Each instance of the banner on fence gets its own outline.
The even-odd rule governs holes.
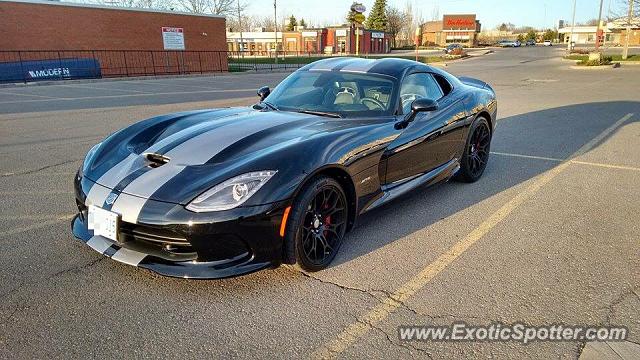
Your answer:
[[[90,78],[97,78],[101,77],[101,72],[99,63],[96,59],[90,58],[69,58],[67,59],[52,59],[5,62],[0,63],[0,82],[32,81],[45,80],[60,80]]]

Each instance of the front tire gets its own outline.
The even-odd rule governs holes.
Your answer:
[[[461,167],[456,175],[456,179],[465,182],[471,183],[477,181],[483,174],[489,158],[490,147],[492,136],[489,124],[486,118],[480,116],[474,120],[470,128],[461,162]]]
[[[294,201],[292,208],[285,235],[285,255],[290,262],[295,262],[296,266],[304,271],[315,272],[326,268],[335,257],[342,243],[347,227],[348,205],[344,191],[338,182],[331,177],[321,176],[312,180],[304,186]]]

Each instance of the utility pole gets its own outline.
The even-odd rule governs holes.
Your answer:
[[[595,48],[596,52],[599,49],[600,45],[600,36],[602,36],[601,22],[603,6],[603,0],[600,0],[599,14],[598,19],[596,35],[596,43]]]
[[[274,50],[275,58],[275,64],[278,64],[278,48],[277,50],[278,44],[278,38],[277,31],[278,33],[277,18],[277,9],[276,0],[274,0],[274,34],[275,46]]]
[[[633,12],[634,0],[629,0],[629,5],[628,18],[626,26],[626,31],[625,42],[622,55],[622,59],[625,60],[628,58],[628,54],[629,40],[631,28],[631,23],[633,19]]]
[[[242,57],[244,58],[244,51],[243,32],[242,28],[241,11],[240,0],[237,1],[238,20],[240,35],[240,49]]]
[[[572,25],[570,33],[569,41],[568,42],[568,48],[569,54],[572,50],[573,34],[575,26],[576,6],[576,4],[577,0],[574,0],[573,5],[573,10]]]

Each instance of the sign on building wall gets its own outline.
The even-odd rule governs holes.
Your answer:
[[[476,31],[476,15],[443,15],[443,30],[453,30],[455,29],[460,30],[465,30]]]
[[[184,28],[168,27],[162,27],[162,33],[164,49],[167,50],[185,50],[184,32]]]
[[[317,32],[313,31],[303,31],[302,34],[303,37],[317,37]]]
[[[335,32],[335,36],[339,37],[344,36],[348,35],[347,34],[347,30],[345,29],[337,29]]]
[[[381,39],[384,38],[384,33],[380,32],[372,32],[371,35],[372,38],[377,38]]]

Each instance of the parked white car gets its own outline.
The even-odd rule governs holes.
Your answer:
[[[552,46],[552,42],[549,40],[545,40],[543,43],[544,46]]]

